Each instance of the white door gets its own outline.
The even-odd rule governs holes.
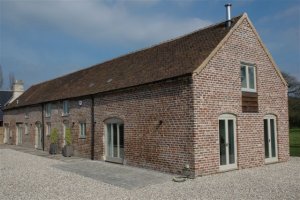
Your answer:
[[[40,123],[36,123],[36,131],[35,136],[36,142],[35,147],[38,149],[42,149],[42,128]]]
[[[66,133],[66,129],[70,127],[69,126],[68,123],[63,123],[63,146],[67,145],[66,144],[66,139],[65,141]]]
[[[277,148],[277,136],[276,121],[276,117],[273,115],[266,115],[264,118],[264,136],[265,154],[265,162],[268,163],[272,162],[276,162],[278,161]]]
[[[219,138],[220,158],[220,170],[222,171],[226,170],[235,169],[237,168],[237,150],[236,145],[237,147],[236,140],[236,120],[235,116],[227,114],[226,114],[219,116]]]
[[[17,124],[16,139],[16,143],[17,145],[21,145],[22,143],[22,132],[23,132],[21,124]]]
[[[5,125],[4,128],[4,138],[3,142],[4,144],[8,144],[9,142],[9,129],[8,125]]]

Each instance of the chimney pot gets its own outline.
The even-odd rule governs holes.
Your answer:
[[[226,21],[225,25],[228,29],[231,25],[231,8],[232,4],[231,3],[227,3],[226,5],[225,3],[226,11]]]

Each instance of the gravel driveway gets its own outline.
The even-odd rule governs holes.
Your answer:
[[[256,199],[300,199],[300,158],[291,158],[289,162],[275,164],[257,168],[240,170],[198,178],[181,183],[177,183],[166,180],[161,183],[149,185],[141,188],[127,189],[109,184],[75,173],[59,169],[55,166],[62,166],[67,163],[57,160],[40,157],[9,149],[0,149],[0,200],[13,199],[28,199],[32,200],[37,199],[100,199],[164,199]]]

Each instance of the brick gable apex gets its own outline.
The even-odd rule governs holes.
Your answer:
[[[243,24],[244,20],[246,20],[256,37],[259,42],[260,45],[266,54],[271,63],[275,70],[277,74],[280,78],[282,82],[286,87],[287,85],[287,83],[283,77],[283,76],[273,58],[269,51],[264,44],[258,33],[253,24],[249,18],[247,14],[248,13],[243,13],[242,17],[241,17],[235,25],[231,29],[223,39],[210,54],[201,64],[194,72],[193,75],[196,75],[200,73],[206,67],[209,62],[218,52],[226,43],[232,34]]]

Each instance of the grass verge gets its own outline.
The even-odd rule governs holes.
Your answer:
[[[290,129],[289,137],[290,141],[290,155],[292,156],[296,156],[300,157],[300,128],[292,128],[294,129]]]

